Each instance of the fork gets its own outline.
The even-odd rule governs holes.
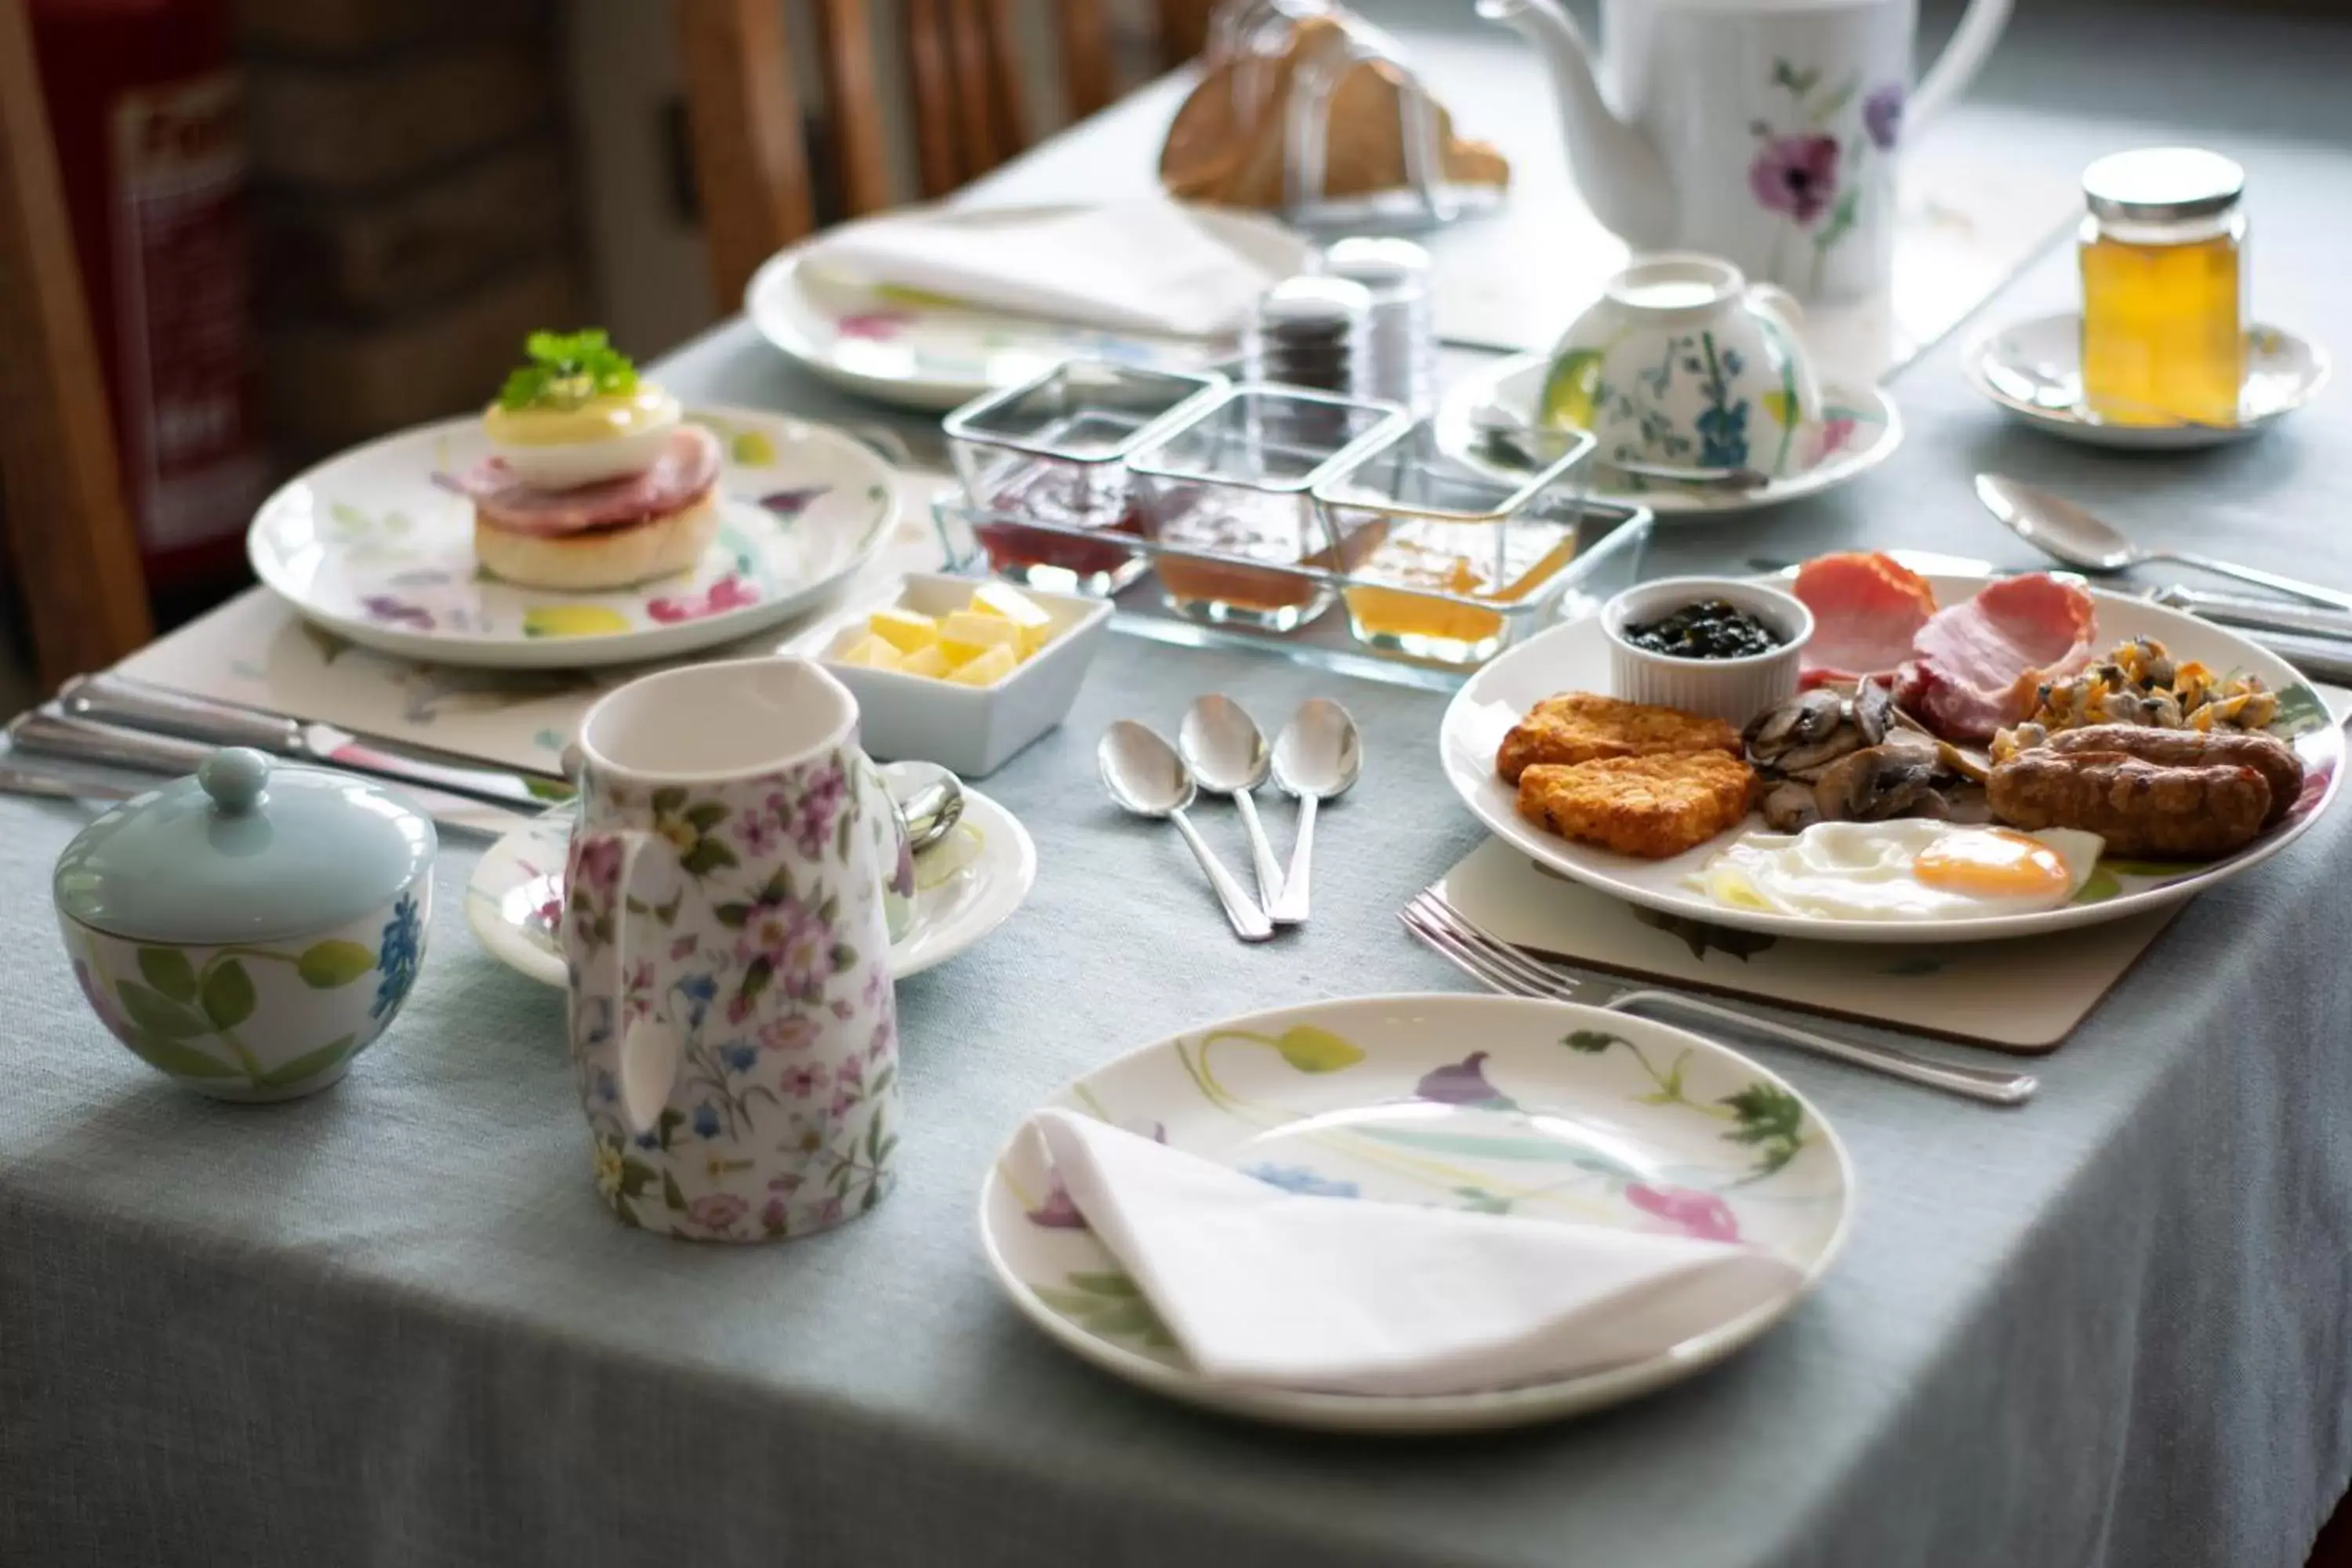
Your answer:
[[[1576,1003],[1630,1012],[1641,1005],[1714,1022],[1870,1070],[1996,1105],[2021,1105],[2036,1092],[2039,1079],[2032,1075],[1942,1063],[1904,1049],[1815,1033],[1664,989],[1637,987],[1533,955],[1477,928],[1432,888],[1422,890],[1400,913],[1401,921],[1444,957],[1491,989],[1507,994]]]

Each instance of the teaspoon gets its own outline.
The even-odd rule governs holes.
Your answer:
[[[1104,784],[1115,802],[1136,816],[1171,819],[1206,874],[1237,936],[1247,942],[1265,941],[1274,933],[1272,924],[1244,887],[1230,874],[1183,813],[1196,796],[1195,781],[1177,752],[1158,733],[1132,721],[1118,721],[1107,729],[1097,746],[1097,764]]]
[[[2142,547],[2086,510],[2058,496],[2003,476],[1979,472],[1974,483],[1979,500],[2013,533],[2060,562],[2088,572],[2113,573],[2147,563],[2169,562],[2246,582],[2309,601],[2341,609],[2352,609],[2352,595],[2300,580],[2190,552]]]
[[[900,817],[911,852],[919,853],[945,838],[960,822],[965,807],[965,795],[960,781],[952,772],[933,763],[904,762],[890,764],[882,770],[887,790]]]
[[[1252,792],[1270,775],[1271,757],[1263,733],[1244,710],[1225,696],[1212,694],[1198,698],[1186,711],[1180,727],[1179,748],[1182,759],[1204,788],[1213,793],[1232,795],[1238,808],[1250,850],[1262,907],[1271,912],[1279,899],[1283,885],[1282,874],[1255,807]]]
[[[1316,698],[1303,704],[1280,733],[1274,750],[1273,774],[1278,787],[1298,799],[1298,822],[1291,863],[1271,918],[1278,924],[1302,923],[1308,915],[1312,837],[1319,801],[1344,794],[1360,775],[1360,735],[1350,715],[1338,702]]]

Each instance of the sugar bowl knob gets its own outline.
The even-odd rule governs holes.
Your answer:
[[[199,766],[197,783],[221,814],[241,816],[261,803],[270,770],[270,761],[265,752],[247,747],[229,747],[214,752]]]

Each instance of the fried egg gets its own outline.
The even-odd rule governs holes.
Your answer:
[[[1744,910],[1836,920],[1930,921],[2022,914],[2055,909],[2068,902],[2091,876],[2104,847],[2098,835],[2061,827],[2027,833],[2003,828],[1906,819],[1875,823],[1821,822],[1794,836],[1748,833],[1726,847],[1692,878],[1696,887],[1717,903]]]

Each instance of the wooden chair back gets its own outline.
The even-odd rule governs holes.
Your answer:
[[[694,157],[715,292],[722,307],[732,308],[761,262],[812,232],[815,222],[802,115],[779,0],[675,0]],[[919,195],[939,198],[1002,164],[1028,147],[1034,127],[1022,69],[1021,0],[898,0]],[[874,0],[810,0],[829,126],[845,216],[862,216],[896,205],[884,133]],[[1111,101],[1115,72],[1105,0],[1047,0],[1064,92],[1073,119],[1089,115]]]
[[[7,563],[30,628],[37,673],[46,690],[72,674],[102,669],[149,641],[153,628],[135,533],[122,491],[116,447],[95,341],[79,277],[24,0],[0,0],[0,491],[4,491]]]

